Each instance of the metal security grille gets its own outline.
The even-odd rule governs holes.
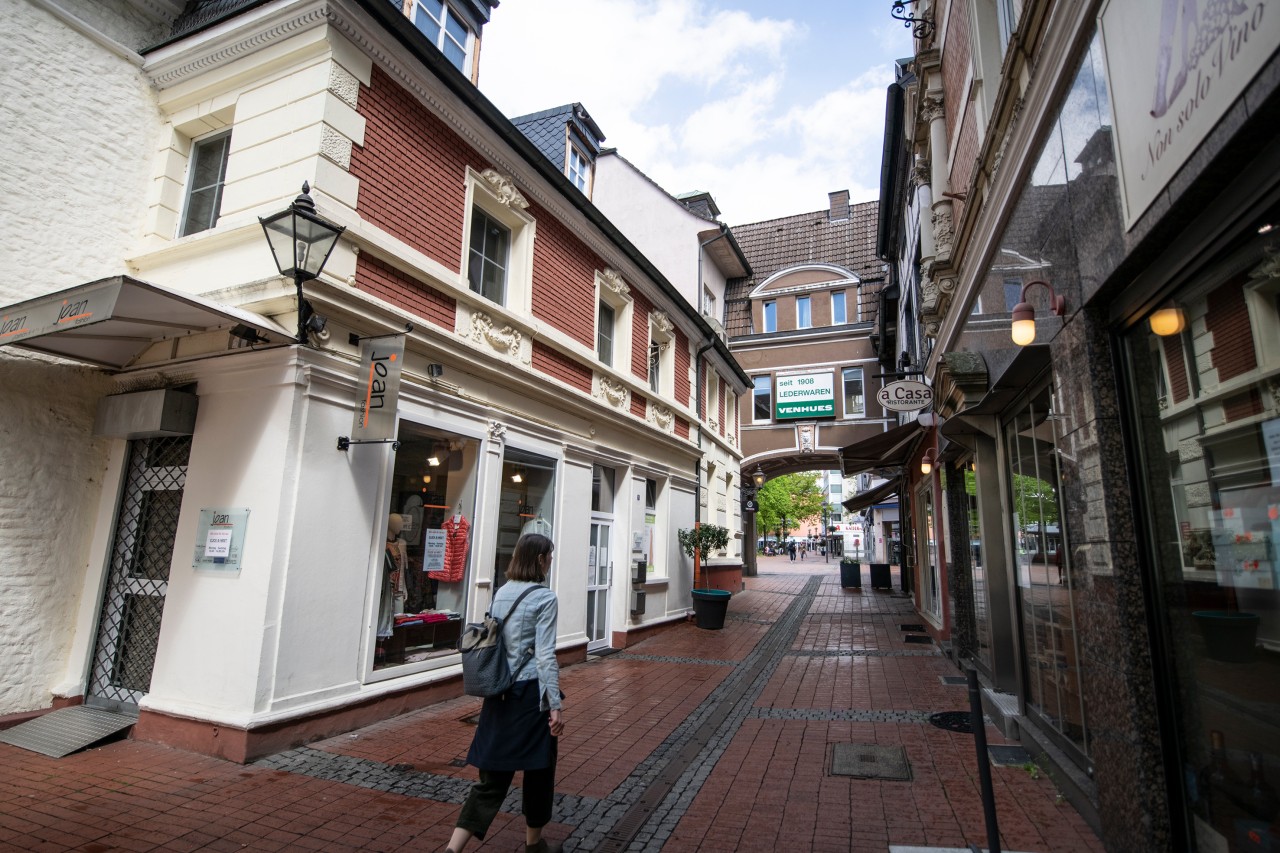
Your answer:
[[[99,623],[89,683],[86,690],[86,704],[115,710],[134,709],[148,690],[153,669],[192,437],[138,439],[130,443],[127,479],[117,514],[108,579]]]

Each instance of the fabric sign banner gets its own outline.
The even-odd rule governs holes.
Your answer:
[[[361,344],[360,384],[355,408],[351,440],[384,440],[393,439],[405,342],[404,335],[393,335],[363,340]]]

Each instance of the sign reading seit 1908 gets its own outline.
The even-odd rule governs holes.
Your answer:
[[[833,374],[829,372],[778,376],[776,382],[775,420],[792,419],[831,417],[835,416]]]
[[[877,393],[877,399],[886,410],[901,412],[918,410],[932,404],[933,394],[932,389],[926,384],[911,380],[901,380],[884,385]]]

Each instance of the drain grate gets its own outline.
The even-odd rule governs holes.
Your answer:
[[[901,630],[911,632],[922,632],[926,631],[926,627],[922,624],[901,624],[900,626]]]
[[[54,758],[60,758],[87,747],[132,726],[137,720],[136,715],[128,715],[80,705],[57,710],[0,732],[0,741]]]
[[[994,745],[987,748],[992,765],[1004,767],[1020,767],[1031,763],[1031,754],[1022,747],[1014,745]]]
[[[964,676],[939,676],[941,683],[950,686],[967,686],[967,678]]]
[[[853,743],[855,744],[834,744],[831,753],[831,775],[836,775],[867,779],[876,779],[890,781],[910,781],[912,776],[904,747]]]
[[[926,634],[909,634],[903,637],[905,643],[930,644],[933,642],[933,638]]]
[[[946,730],[959,733],[973,733],[970,713],[961,711],[935,713],[929,716],[929,722],[936,727]]]

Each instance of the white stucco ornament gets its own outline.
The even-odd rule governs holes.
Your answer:
[[[521,333],[508,325],[499,330],[494,328],[493,319],[486,314],[478,312],[471,316],[470,337],[474,342],[487,344],[494,349],[514,357],[519,357],[522,339]]]
[[[499,173],[493,169],[486,169],[480,174],[499,201],[503,204],[513,208],[524,210],[528,208],[528,202],[519,191],[512,179]]]

